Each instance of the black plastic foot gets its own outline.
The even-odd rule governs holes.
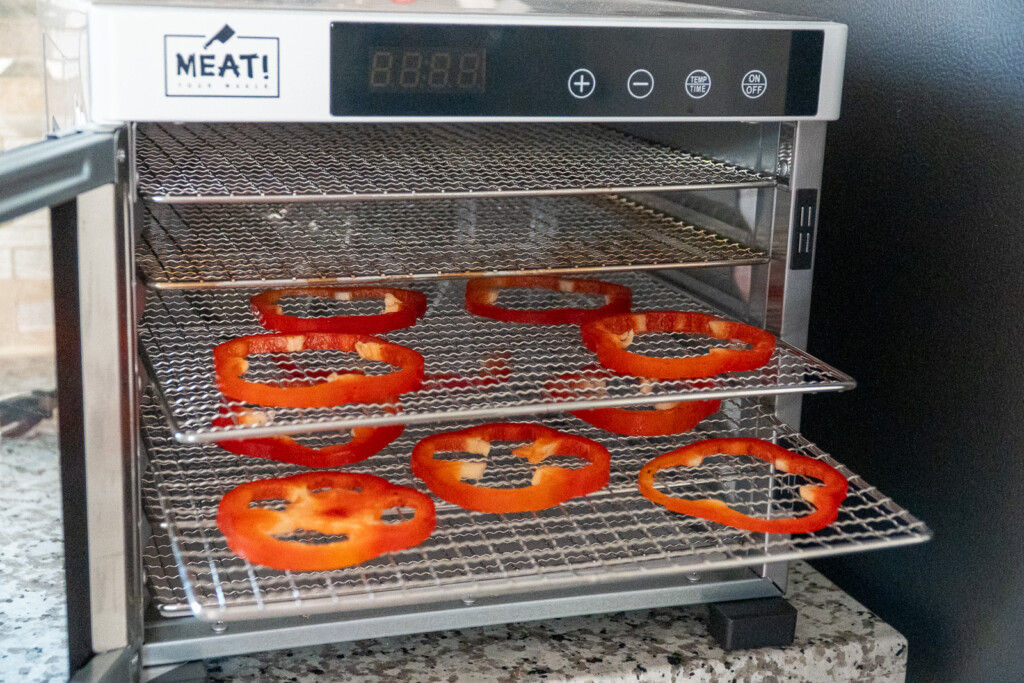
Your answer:
[[[710,633],[724,650],[749,649],[753,648],[786,646],[793,643],[798,612],[782,597],[771,597],[709,604],[710,621],[709,626]]]

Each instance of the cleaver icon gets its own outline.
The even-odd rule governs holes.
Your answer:
[[[236,33],[229,25],[225,24],[216,34],[205,43],[204,49],[208,49],[210,45],[215,42],[225,43]]]

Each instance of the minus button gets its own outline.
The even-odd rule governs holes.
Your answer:
[[[643,99],[649,96],[653,92],[654,82],[653,75],[648,71],[644,69],[639,69],[631,73],[627,81],[627,88],[630,95],[637,99]]]

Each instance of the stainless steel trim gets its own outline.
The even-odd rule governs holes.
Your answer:
[[[78,200],[79,271],[81,300],[83,411],[86,469],[93,649],[99,652],[129,646],[128,626],[130,579],[127,573],[130,540],[125,531],[131,528],[131,500],[133,485],[126,467],[135,454],[130,446],[131,412],[125,389],[131,364],[126,346],[126,312],[122,310],[124,266],[121,242],[124,238],[123,221],[115,186],[107,185],[81,195]]]
[[[779,186],[776,191],[777,198],[775,228],[773,235],[772,259],[768,266],[769,291],[767,328],[789,343],[799,348],[806,348],[809,323],[812,285],[814,268],[795,270],[790,268],[792,231],[798,219],[793,199],[795,192],[802,189],[819,189],[819,203],[826,128],[824,122],[806,122],[795,125],[793,135],[793,156],[791,176],[787,187]],[[799,398],[780,399],[777,405],[777,414],[795,428],[799,428],[802,403]],[[816,251],[818,231],[816,229],[813,249]]]
[[[267,194],[256,196],[220,196],[198,195],[194,196],[174,195],[148,195],[149,199],[155,203],[180,204],[249,204],[290,202],[295,203],[309,203],[351,201],[437,199],[471,197],[535,197],[577,195],[608,194],[753,188],[767,187],[773,185],[775,181],[751,180],[752,181],[689,183],[654,185],[613,185],[597,188],[542,190],[538,189],[520,190],[492,190],[416,191],[363,194],[340,194],[326,193],[318,195]]]
[[[846,26],[828,20],[749,10],[710,7],[671,1],[659,2],[633,1],[611,5],[604,3],[579,3],[574,0],[488,4],[466,8],[461,3],[445,2],[429,6],[395,7],[384,0],[368,0],[356,6],[339,5],[336,0],[297,0],[277,2],[242,0],[221,0],[216,11],[295,12],[329,17],[332,21],[419,24],[452,24],[640,27],[723,28],[844,31]],[[155,7],[207,7],[196,0],[160,0],[146,3]],[[94,0],[93,6],[107,6],[113,11],[121,7],[133,8],[141,4],[136,0]]]
[[[70,678],[70,683],[123,683],[137,678],[140,666],[140,657],[137,651],[133,652],[131,648],[121,648],[121,649],[102,652],[98,653],[83,667],[74,673]]]
[[[117,136],[110,131],[90,131],[47,140],[0,154],[0,224],[27,213],[72,199],[78,195],[103,185],[117,182],[119,175]]]
[[[151,620],[148,624],[143,652],[144,665],[150,666],[204,658],[229,656],[267,650],[400,635],[589,614],[780,595],[778,589],[770,582],[755,576],[748,570],[727,570],[701,573],[696,582],[643,578],[607,586],[584,586],[573,589],[543,590],[526,598],[522,595],[482,597],[472,601],[453,601],[401,607],[381,607],[343,615],[314,615],[232,622],[221,633],[213,632],[211,623],[192,618]]]
[[[777,282],[779,275],[784,277],[785,302],[783,306],[782,317],[778,331],[782,338],[800,348],[806,347],[809,322],[813,266],[805,270],[793,270],[788,267],[790,252],[789,244],[792,227],[798,220],[791,196],[799,189],[819,189],[819,204],[826,129],[826,124],[822,122],[798,123],[795,134],[792,172],[790,180],[791,191],[778,190],[778,194],[790,195],[789,201],[780,204],[780,209],[784,210],[783,220],[776,223],[773,254],[778,254],[781,261],[773,266],[772,280]]]
[[[134,380],[135,330],[129,315],[133,307],[132,270],[133,241],[130,226],[130,202],[126,192],[127,142],[123,129],[113,134],[115,142],[116,182],[90,190],[77,197],[77,226],[78,270],[81,342],[82,416],[85,467],[92,649],[99,652],[140,646],[142,637],[141,610],[143,595],[139,522],[141,511],[136,458],[138,430]]]
[[[781,593],[785,593],[788,587],[789,569],[789,562],[771,562],[763,565],[760,569],[761,576],[772,581]]]

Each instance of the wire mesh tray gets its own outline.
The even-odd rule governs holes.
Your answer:
[[[529,197],[255,205],[231,204],[179,206],[147,203],[137,262],[147,284],[157,289],[238,286],[273,286],[364,281],[429,279],[480,274],[577,273],[630,269],[753,264],[766,262],[767,254],[617,196],[592,195],[583,197]]]
[[[142,353],[178,441],[193,442],[371,426],[513,416],[611,406],[651,404],[665,401],[840,390],[854,387],[853,378],[782,342],[767,365],[750,372],[731,373],[709,380],[657,381],[619,375],[595,365],[595,356],[581,345],[578,327],[505,323],[472,315],[464,310],[464,281],[445,280],[416,286],[428,296],[428,313],[414,327],[389,333],[387,339],[422,352],[426,361],[426,381],[420,390],[403,395],[399,404],[350,404],[318,409],[260,409],[266,421],[258,425],[212,427],[212,421],[220,414],[236,414],[256,407],[224,398],[214,384],[212,349],[218,344],[238,336],[265,333],[249,310],[248,298],[258,290],[241,289],[149,292],[139,336]],[[325,351],[308,351],[284,355],[261,354],[250,357],[246,379],[267,382],[315,382],[331,372],[355,368],[369,375],[392,370],[384,363],[362,361],[353,354]],[[625,273],[606,278],[633,288],[635,310],[670,309],[713,311],[658,277],[640,273]],[[667,334],[639,335],[630,350],[646,354],[664,356],[705,353],[715,339]],[[546,307],[565,304],[565,293],[517,289],[504,292],[499,302],[510,307]],[[299,298],[281,300],[286,313],[305,316],[338,314],[337,302],[325,299]],[[505,363],[511,371],[506,382],[469,382],[493,362]],[[552,385],[555,375],[574,372],[592,381],[584,387],[568,380]],[[380,300],[360,300],[346,311],[379,312]],[[582,302],[588,296],[573,294]]]
[[[193,612],[202,619],[227,620],[442,601],[631,580],[640,586],[653,577],[816,557],[923,542],[931,536],[926,526],[829,456],[749,401],[723,403],[723,409],[686,434],[653,438],[617,436],[598,430],[569,415],[526,419],[597,440],[613,454],[610,484],[603,490],[536,513],[488,514],[464,510],[435,498],[439,519],[433,535],[419,546],[341,570],[303,573],[274,570],[251,564],[229,550],[215,522],[219,499],[235,486],[257,479],[285,476],[305,470],[301,467],[233,455],[213,445],[182,445],[175,443],[151,397],[143,408],[143,435],[151,465],[142,492],[152,526],[167,532],[170,544],[146,557],[156,605],[167,615]],[[756,534],[673,513],[641,497],[635,483],[640,467],[655,456],[698,440],[722,436],[749,436],[778,441],[784,447],[829,462],[850,480],[849,494],[835,523],[813,534],[794,536]],[[708,457],[700,467],[667,470],[657,486],[681,497],[718,497],[745,514],[768,516],[803,515],[812,509],[799,495],[799,486],[815,481],[794,475],[773,475],[770,465],[753,457]],[[385,450],[350,468],[430,493],[411,473],[408,456],[417,440],[443,429],[435,424],[411,427]],[[489,460],[490,486],[526,485],[532,468],[509,454],[510,446],[496,445]],[[305,442],[315,447],[342,440],[338,437],[320,435]],[[444,430],[465,427],[472,423],[445,425]],[[180,578],[167,576],[175,565]]]
[[[245,124],[140,124],[137,129],[139,191],[159,202],[348,200],[353,199],[585,193],[756,187],[773,186],[775,179],[730,165],[696,156],[597,125],[561,124],[383,124]]]

